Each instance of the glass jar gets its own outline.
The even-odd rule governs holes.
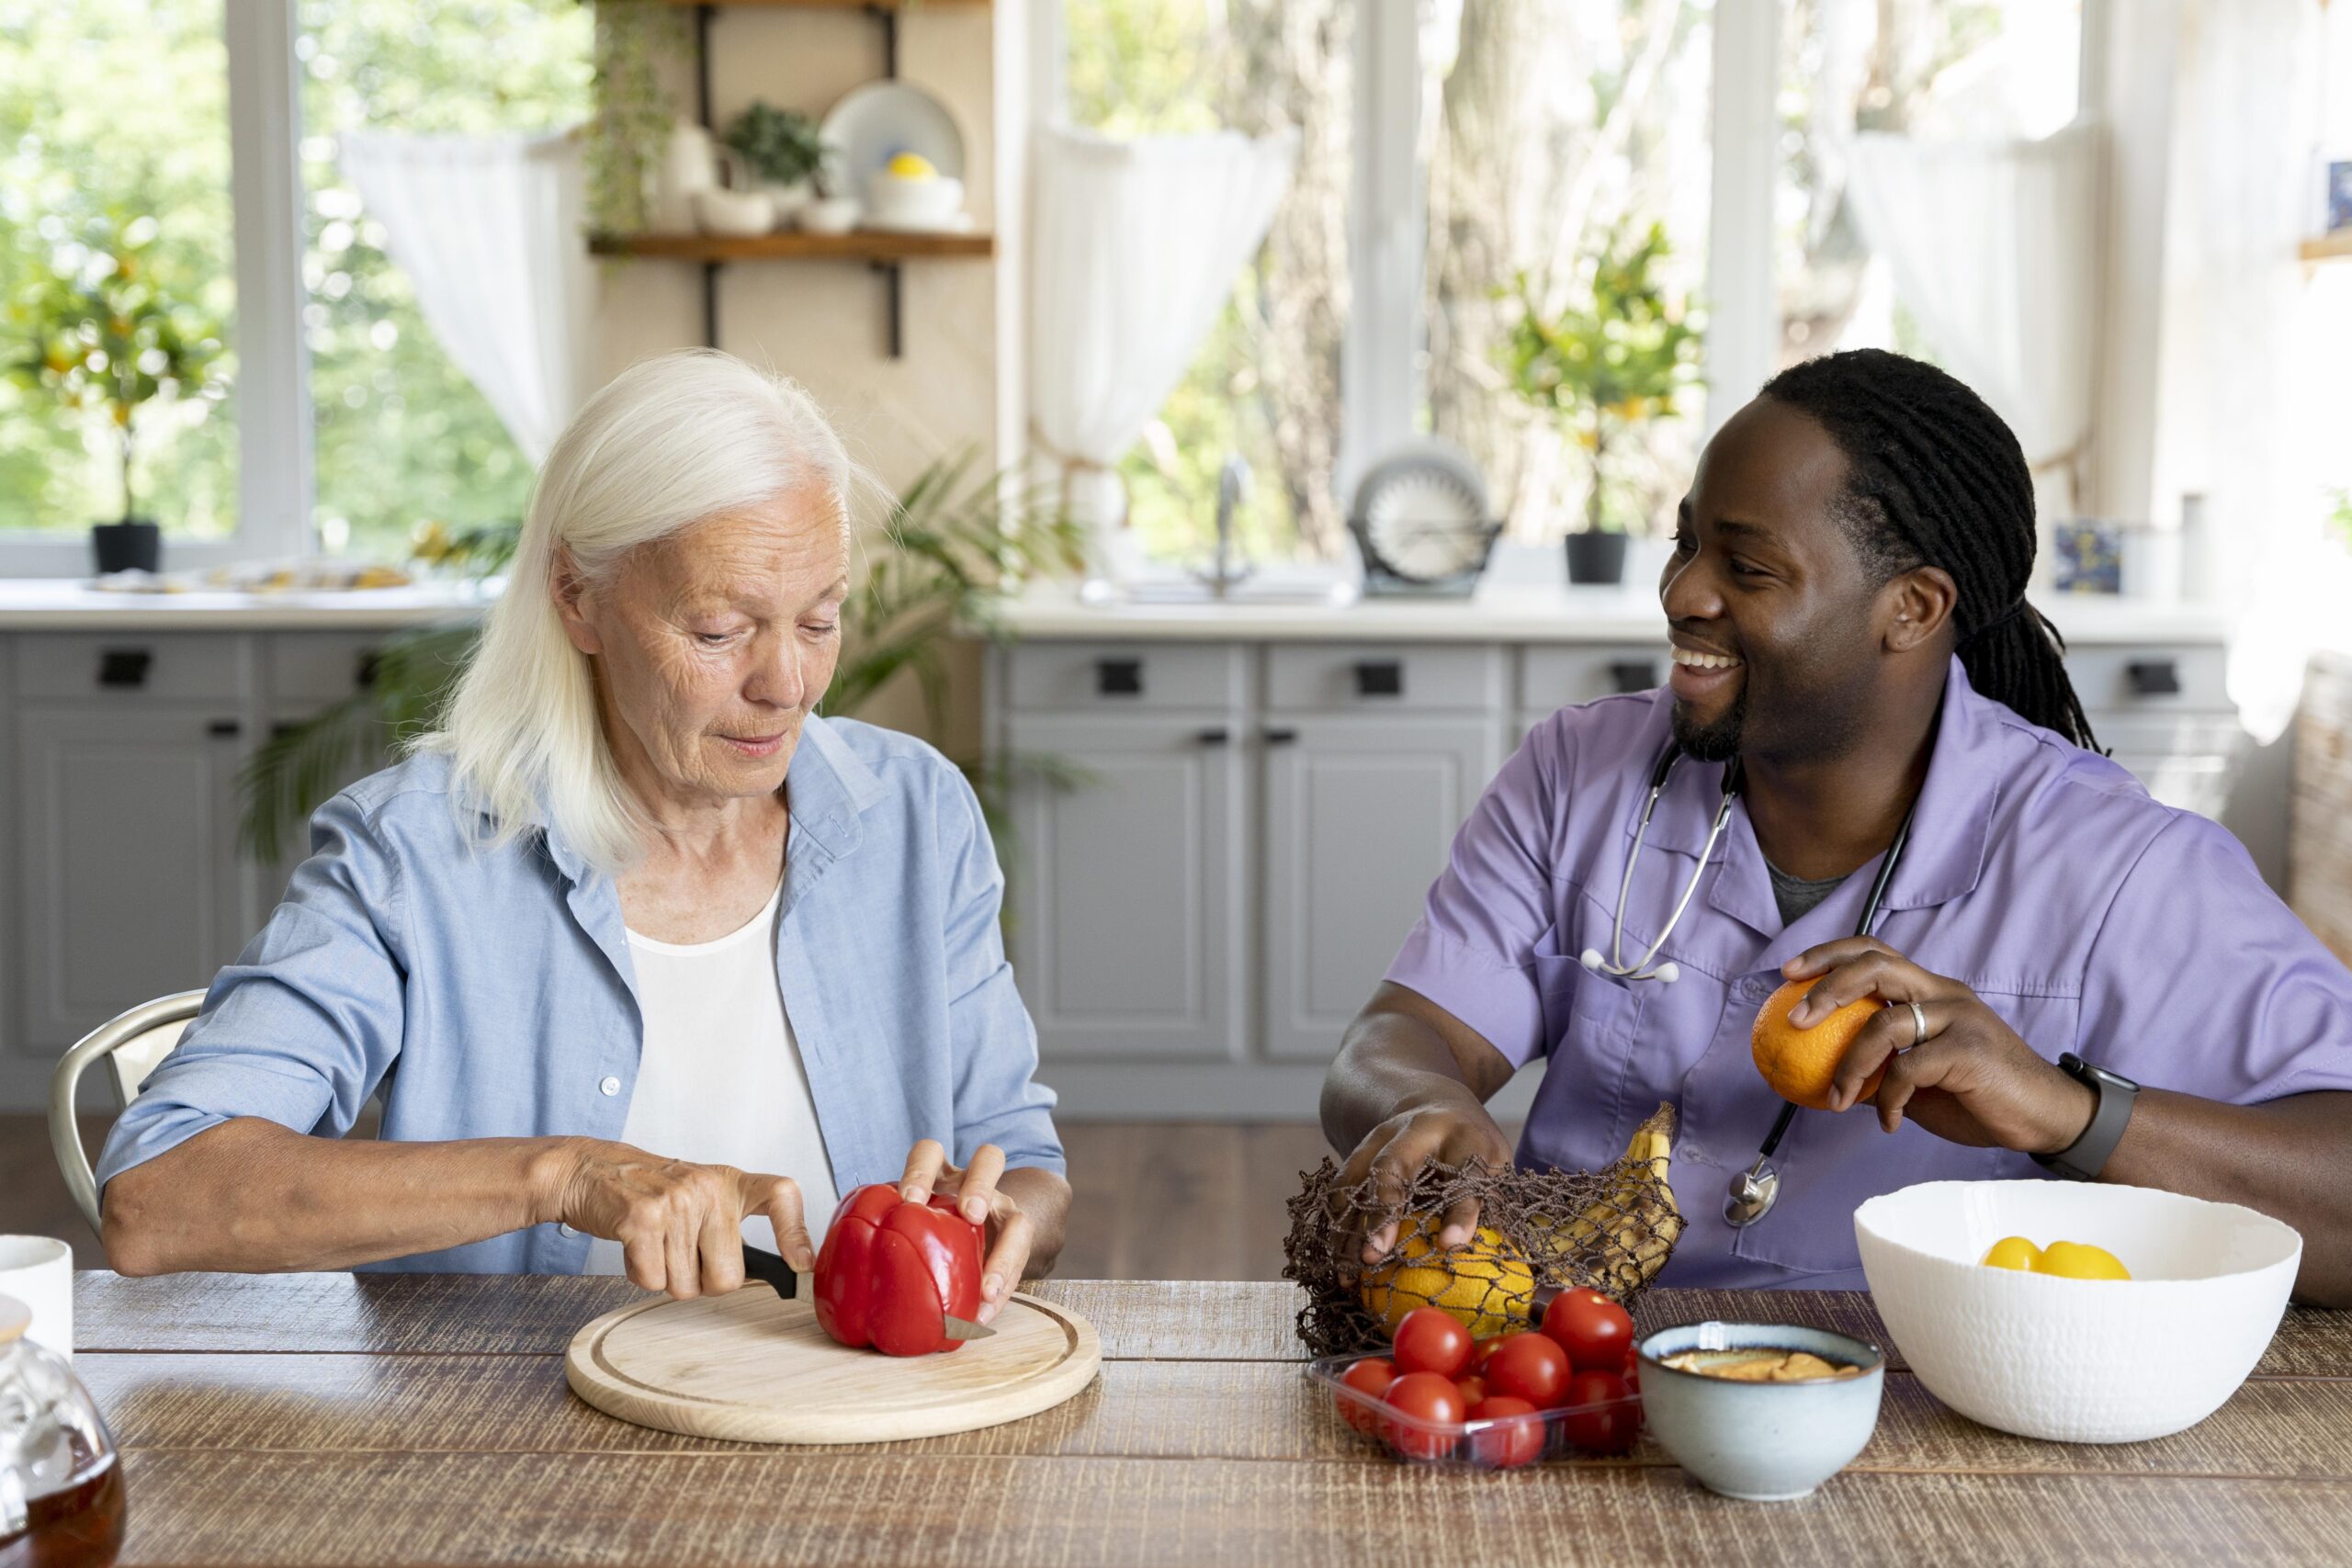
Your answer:
[[[26,1337],[31,1314],[21,1302],[0,1295],[0,1568],[103,1568],[115,1561],[121,1543],[125,1513],[124,1488],[117,1449],[87,1392],[63,1359]]]

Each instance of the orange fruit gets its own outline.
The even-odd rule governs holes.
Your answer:
[[[1809,1109],[1826,1110],[1837,1066],[1861,1029],[1885,1005],[1873,997],[1844,1004],[1828,1016],[1803,1028],[1791,1024],[1788,1016],[1794,1005],[1819,981],[1792,980],[1781,985],[1763,1004],[1753,1025],[1752,1044],[1755,1064],[1769,1085],[1786,1100]],[[1885,1072],[1883,1065],[1867,1081],[1859,1099],[1866,1100],[1876,1093]]]

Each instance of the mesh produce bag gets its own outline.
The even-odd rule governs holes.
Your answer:
[[[1297,1321],[1300,1338],[1317,1357],[1351,1353],[1386,1344],[1396,1320],[1415,1306],[1443,1306],[1482,1337],[1525,1327],[1538,1285],[1589,1286],[1628,1306],[1664,1266],[1683,1226],[1666,1178],[1675,1118],[1671,1106],[1663,1104],[1636,1132],[1624,1156],[1599,1172],[1528,1171],[1471,1160],[1457,1168],[1424,1164],[1400,1204],[1381,1196],[1373,1179],[1345,1184],[1330,1158],[1305,1176],[1301,1192],[1290,1201],[1283,1276],[1301,1284],[1309,1298]],[[1478,1202],[1478,1235],[1464,1247],[1441,1252],[1433,1241],[1446,1209],[1467,1198]],[[1397,1243],[1381,1261],[1362,1262],[1362,1236],[1392,1218],[1402,1219]]]

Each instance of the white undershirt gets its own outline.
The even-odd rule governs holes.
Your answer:
[[[811,1242],[820,1242],[838,1197],[803,1064],[786,1012],[775,960],[775,931],[782,883],[756,917],[734,932],[709,942],[681,946],[627,931],[644,1028],[643,1048],[621,1141],[665,1157],[790,1177],[798,1184]],[[626,1271],[619,1243],[593,1237],[585,1272],[614,1275]],[[771,1222],[757,1216],[742,1224],[743,1239],[775,1250]]]

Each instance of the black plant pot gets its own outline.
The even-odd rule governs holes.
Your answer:
[[[1566,540],[1568,580],[1575,584],[1621,584],[1626,558],[1627,535],[1614,532],[1584,532],[1567,534]]]
[[[92,538],[96,571],[100,574],[133,570],[154,572],[160,570],[161,547],[160,525],[151,521],[127,520],[117,523],[93,525]]]

